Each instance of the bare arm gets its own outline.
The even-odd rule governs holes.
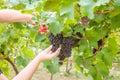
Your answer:
[[[8,80],[2,73],[0,76],[0,80]]]
[[[6,10],[0,10],[0,22],[28,22],[32,24],[32,20],[30,19],[34,16],[33,15],[27,14],[23,14],[18,11],[14,10],[8,10],[10,9]]]
[[[54,53],[53,54],[51,50],[52,46],[49,47],[42,52],[31,61],[19,74],[14,78],[12,79],[15,80],[31,80],[31,79],[33,75],[37,69],[39,65],[42,61],[49,60],[50,60],[58,55],[60,51],[60,48]]]
[[[49,47],[40,53],[39,52],[38,56],[35,57],[23,70],[16,76],[11,80],[31,80],[31,79],[33,75],[37,69],[39,65],[42,61],[49,60],[53,59],[55,57],[59,54],[60,50],[60,48],[57,49],[56,52],[53,53],[51,50],[52,46]],[[0,80],[8,80],[2,73],[0,76]]]

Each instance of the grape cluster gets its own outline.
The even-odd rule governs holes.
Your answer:
[[[62,41],[63,37],[63,35],[61,34],[53,35],[51,32],[49,36],[50,37],[48,37],[52,45],[53,45],[52,50],[54,52],[58,49]]]
[[[67,57],[70,57],[71,55],[72,47],[76,46],[79,41],[79,39],[76,39],[71,36],[69,37],[63,37],[63,35],[61,34],[54,35],[51,33],[50,32],[49,39],[50,41],[53,46],[52,49],[53,52],[57,50],[61,44],[61,50],[59,55],[57,56],[61,59],[59,60],[63,60]],[[76,34],[80,36],[82,35],[78,34]],[[62,64],[62,62],[59,63]]]
[[[62,44],[60,53],[58,57],[61,59],[59,60],[64,60],[66,58],[71,56],[72,47],[76,45],[77,44],[76,40],[72,37],[64,37],[62,41]],[[62,64],[62,63],[63,62],[59,63]]]

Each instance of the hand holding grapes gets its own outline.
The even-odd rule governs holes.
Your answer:
[[[54,52],[51,51],[52,47],[52,45],[40,53],[38,54],[40,55],[38,55],[41,60],[41,61],[50,60],[57,56],[58,56],[58,55],[60,52],[60,48],[59,48]]]
[[[59,48],[54,52],[51,51],[52,47],[51,45],[49,48],[48,46],[48,48],[44,50],[35,57],[23,70],[14,78],[11,80],[31,80],[31,79],[33,75],[37,69],[39,65],[42,61],[49,60],[50,60],[57,56],[60,52],[60,48]],[[29,72],[27,75],[26,72],[27,72],[29,71]]]

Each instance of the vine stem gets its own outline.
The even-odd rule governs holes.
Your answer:
[[[12,60],[8,57],[3,59],[5,59],[5,60],[9,62],[12,66],[16,74],[16,76],[19,72],[16,66]]]
[[[115,10],[106,10],[108,11],[100,12],[96,12],[94,13],[100,15],[101,14],[105,14],[113,12],[115,12]]]
[[[72,35],[72,37],[77,39],[81,39],[81,37],[74,35]]]
[[[66,71],[69,75],[70,73],[71,68],[72,70],[72,63],[70,62],[71,63],[67,62],[66,67]],[[70,67],[69,68],[69,66],[70,66]]]
[[[51,74],[50,79],[51,80],[53,80],[53,74]]]

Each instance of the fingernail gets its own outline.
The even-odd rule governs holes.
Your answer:
[[[57,48],[60,50],[61,50],[61,48]]]

